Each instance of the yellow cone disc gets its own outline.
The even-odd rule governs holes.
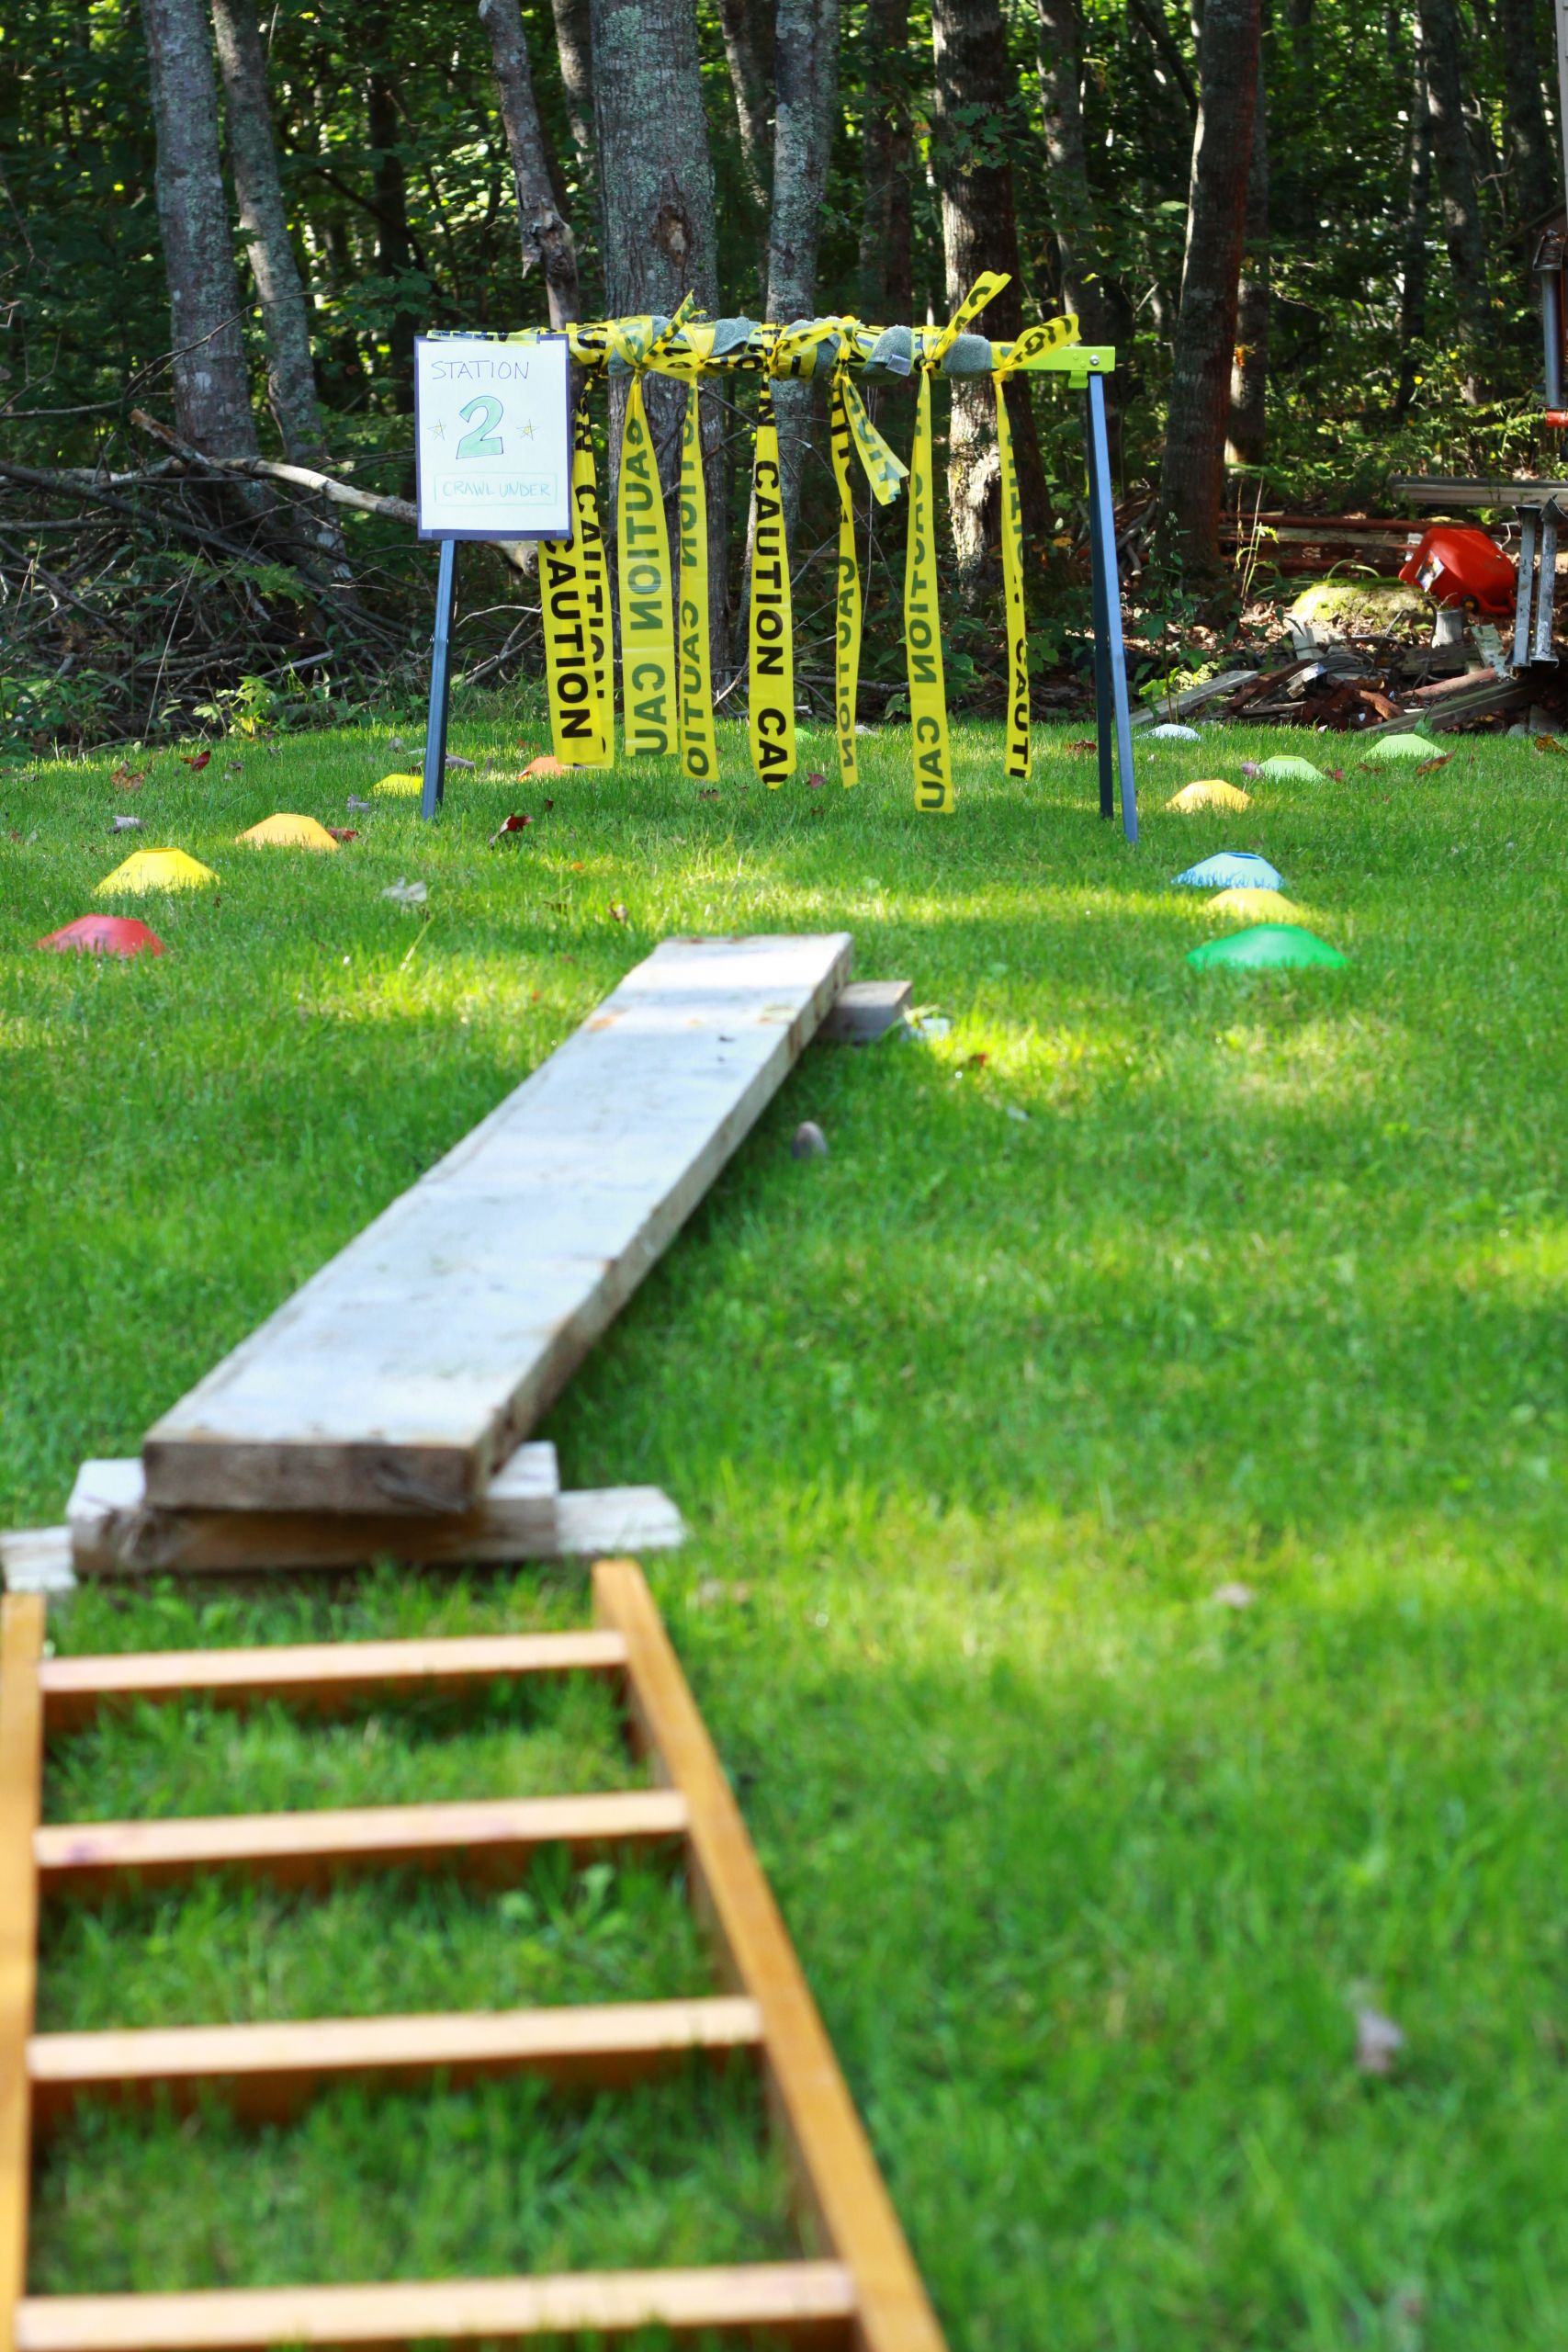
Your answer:
[[[95,895],[142,894],[153,891],[197,888],[218,882],[218,874],[177,848],[137,851],[96,885]]]
[[[1222,779],[1204,779],[1189,784],[1165,803],[1167,809],[1189,813],[1205,808],[1244,809],[1251,805],[1250,796]]]
[[[311,850],[335,852],[339,845],[329,831],[313,818],[291,813],[276,813],[249,829],[237,838],[240,842],[254,845],[296,846]]]
[[[372,788],[374,794],[395,797],[412,797],[421,794],[423,787],[423,775],[418,774],[389,774],[379,780]]]
[[[1303,917],[1304,910],[1277,891],[1248,886],[1236,886],[1219,892],[1201,910],[1206,914],[1222,914],[1249,922],[1291,922]]]

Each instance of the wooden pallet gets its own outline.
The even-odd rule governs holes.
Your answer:
[[[0,1621],[0,2352],[268,2352],[273,2346],[399,2347],[440,2341],[618,2340],[660,2325],[683,2341],[708,2334],[829,2352],[942,2352],[942,2340],[785,1928],[639,1568],[631,1561],[600,1561],[593,1570],[595,1628],[563,1634],[57,1659],[44,1656],[44,1597],[7,1594]],[[25,2290],[31,2148],[85,2098],[192,2104],[215,2095],[258,2121],[293,2115],[322,2088],[352,2079],[374,2087],[528,2072],[558,2085],[621,2086],[693,2061],[755,2064],[787,2146],[812,2256],[788,2262],[673,2270],[191,2292],[29,2297]],[[727,1991],[710,1998],[485,2013],[59,2034],[33,2032],[39,1903],[132,1879],[166,1881],[217,1867],[312,1883],[344,1868],[420,1864],[514,1876],[547,1841],[580,1853],[660,1845],[679,1851]],[[43,1740],[76,1732],[107,1708],[199,1695],[229,1707],[276,1700],[318,1713],[402,1693],[462,1693],[507,1679],[572,1672],[614,1677],[623,1690],[631,1736],[656,1785],[625,1793],[217,1819],[40,1825]]]

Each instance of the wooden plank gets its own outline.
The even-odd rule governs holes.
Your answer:
[[[687,1539],[687,1529],[678,1508],[660,1488],[647,1486],[564,1491],[558,1500],[558,1544],[560,1556],[585,1559],[614,1550],[634,1549],[638,1552],[679,1548]]]
[[[690,1807],[689,1860],[727,1981],[757,2002],[762,2014],[765,2075],[792,2150],[798,2182],[829,2252],[846,2265],[856,2287],[856,2352],[943,2352],[942,2338],[792,1944],[713,1747],[639,1570],[632,1561],[601,1561],[592,1571],[596,1620],[627,1641],[628,1695],[634,1722],[660,1778],[683,1794]]]
[[[12,1531],[0,1533],[0,1580],[7,1592],[49,1594],[72,1590],[75,1581],[72,1565],[69,1531],[64,1527]]]
[[[42,1761],[42,1706],[36,1679],[43,1647],[46,1603],[40,1595],[7,1595],[0,1605],[0,2352],[14,2352],[13,2317],[26,2289],[31,2141],[29,2092],[24,2052],[33,2026],[36,1990],[38,1895],[32,1845],[39,1813]]]
[[[818,1036],[822,1041],[864,1045],[876,1041],[890,1031],[902,1026],[912,999],[912,984],[907,980],[852,982],[843,989],[820,1027]]]
[[[321,1885],[348,1869],[443,1866],[495,1880],[514,1877],[541,1846],[563,1844],[579,1856],[615,1847],[663,1843],[682,1836],[688,1823],[684,1799],[665,1789],[609,1793],[269,1815],[73,1823],[39,1828],[32,1840],[43,1895],[102,1894],[124,1874],[148,1884],[171,1883],[204,1868],[233,1868],[288,1885]]]
[[[341,2352],[384,2352],[428,2342],[513,2342],[594,2334],[613,2339],[660,2326],[685,2338],[711,2331],[755,2331],[805,2352],[837,2352],[851,2342],[853,2285],[844,2266],[830,2262],[801,2262],[701,2269],[611,2272],[389,2285],[317,2286],[163,2294],[37,2298],[24,2301],[17,2314],[17,2352],[271,2352],[274,2346],[341,2347]]]
[[[637,968],[556,1054],[151,1430],[143,1445],[148,1500],[159,1508],[400,1512],[473,1510],[487,1483],[651,1267],[778,1089],[849,976],[852,940],[839,933],[819,937],[668,941]]]
[[[141,1460],[94,1460],[82,1464],[67,1509],[74,1567],[79,1577],[166,1571],[209,1573],[344,1567],[386,1556],[415,1564],[503,1562],[559,1556],[557,1511],[559,1485],[556,1448],[547,1442],[521,1444],[498,1472],[474,1511],[424,1516],[260,1510],[169,1510],[149,1506]]]
[[[168,1702],[192,1696],[233,1707],[277,1699],[310,1712],[336,1712],[371,1695],[444,1696],[466,1692],[498,1680],[578,1672],[618,1675],[625,1667],[625,1644],[618,1635],[599,1629],[542,1634],[446,1638],[62,1657],[45,1661],[39,1671],[49,1733],[78,1730],[105,1706]]]
[[[1568,503],[1568,481],[1506,478],[1414,476],[1392,478],[1391,493],[1425,507],[1481,508],[1504,508],[1557,499]]]
[[[84,2098],[136,2105],[164,2098],[184,2113],[215,2095],[250,2122],[292,2119],[321,2091],[347,2081],[400,2091],[441,2077],[457,2086],[522,2072],[543,2075],[558,2087],[618,2087],[671,2070],[697,2053],[718,2059],[756,2051],[762,2029],[757,2005],[743,1998],[717,1997],[468,2014],[442,2014],[33,2036],[26,2050],[36,2134],[56,2128]]]

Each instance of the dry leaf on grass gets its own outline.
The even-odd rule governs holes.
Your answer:
[[[1097,739],[1083,737],[1070,741],[1063,747],[1066,752],[1075,754],[1082,754],[1095,752],[1098,748]]]
[[[1450,753],[1438,755],[1417,763],[1412,772],[1416,776],[1431,773],[1449,763],[1454,755]]]
[[[324,828],[332,838],[341,843],[353,841],[359,837],[356,830],[350,828],[329,827]]]
[[[131,770],[127,763],[121,763],[112,772],[111,782],[119,788],[130,791],[139,790],[150,769]]]
[[[522,772],[520,781],[541,775],[553,776],[567,775],[570,771],[552,754],[536,755]]]
[[[1405,2047],[1405,2035],[1396,2023],[1371,2007],[1362,2006],[1356,2009],[1357,2040],[1356,2064],[1361,2073],[1385,2076],[1392,2074],[1394,2057]]]
[[[519,832],[534,821],[529,814],[516,812],[508,815],[489,840],[488,846],[493,846],[504,836]]]
[[[1539,752],[1561,756],[1564,754],[1564,746],[1562,741],[1549,734],[1537,734],[1532,740],[1534,748]]]
[[[210,762],[212,755],[210,751],[205,751],[197,755],[181,755],[184,762],[194,773],[203,771]]]

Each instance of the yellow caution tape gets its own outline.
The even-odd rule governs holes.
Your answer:
[[[676,748],[677,684],[668,537],[659,469],[645,412],[640,374],[629,385],[623,425],[617,523],[623,718],[626,751],[630,756],[667,754]]]
[[[574,419],[572,488],[581,609],[588,639],[593,725],[593,752],[583,756],[582,764],[607,768],[613,765],[615,749],[613,659],[608,570],[598,509],[596,474],[586,387],[579,399]]]
[[[796,771],[792,617],[788,558],[784,522],[777,431],[771,386],[765,377],[760,389],[754,468],[755,526],[753,535],[749,618],[749,684],[750,747],[755,772],[773,788]]]
[[[835,650],[835,724],[841,783],[846,788],[858,784],[856,721],[863,608],[857,565],[850,460],[853,441],[842,373],[835,374],[830,401],[830,453],[840,502],[837,566]]]
[[[564,764],[607,767],[613,755],[606,695],[604,562],[595,511],[585,515],[584,504],[596,509],[592,474],[593,463],[585,398],[580,398],[573,418],[572,490],[575,526],[571,538],[540,543],[541,609],[546,657],[547,695],[554,756]],[[586,462],[587,501],[581,495],[584,458]],[[596,567],[589,552],[590,532],[594,543]]]
[[[698,383],[694,376],[689,386],[682,432],[679,498],[678,707],[680,748],[684,774],[704,784],[716,781],[718,762],[713,707],[707,546],[707,511],[701,434]]]
[[[934,524],[931,369],[922,364],[919,379],[908,510],[904,608],[904,621],[915,774],[915,806],[921,812],[949,813],[954,807],[940,628]]]
[[[1001,542],[1007,628],[1008,675],[1006,771],[1010,777],[1027,779],[1031,770],[1030,686],[1023,574],[1021,513],[1003,375],[993,378],[996,402]]]

